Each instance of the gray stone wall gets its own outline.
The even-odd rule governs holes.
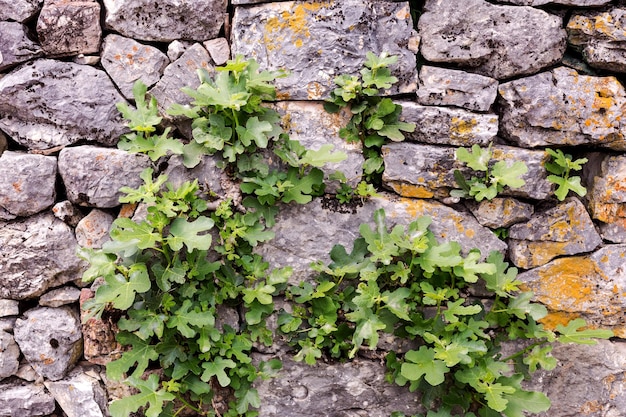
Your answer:
[[[123,388],[107,382],[102,367],[117,351],[113,325],[80,317],[79,302],[91,294],[79,281],[86,266],[76,255],[77,247],[100,247],[114,218],[132,215],[133,208],[118,204],[119,187],[139,185],[139,172],[151,164],[148,158],[119,150],[114,146],[126,128],[114,104],[132,98],[132,82],[141,78],[162,107],[189,99],[178,89],[197,85],[196,68],[211,69],[238,53],[256,59],[264,69],[288,69],[291,76],[279,80],[279,111],[293,115],[288,127],[292,136],[311,148],[329,142],[345,147],[350,158],[337,168],[357,182],[362,162],[359,149],[343,144],[337,133],[346,116],[329,116],[320,108],[338,74],[358,71],[368,50],[400,56],[392,71],[400,81],[390,92],[404,107],[402,117],[418,126],[406,141],[383,146],[385,193],[350,213],[332,213],[318,200],[282,211],[275,229],[277,239],[259,250],[273,265],[293,265],[297,279],[306,279],[310,260],[325,260],[334,243],[349,244],[376,208],[383,207],[394,221],[405,223],[424,213],[434,217],[433,231],[439,239],[457,239],[465,249],[500,250],[522,271],[520,277],[550,311],[546,326],[583,316],[594,327],[612,329],[617,337],[594,346],[560,346],[555,353],[561,362],[557,370],[539,375],[532,383],[549,394],[554,405],[546,417],[626,417],[626,178],[626,89],[626,2],[619,0],[429,0],[416,2],[418,21],[413,21],[409,2],[376,0],[281,1],[251,0],[126,0],[0,0],[0,416],[106,416],[108,400],[125,395]],[[346,364],[321,363],[314,367],[294,362],[277,346],[275,353],[286,363],[278,378],[260,384],[261,416],[387,416],[393,411],[415,412],[417,396],[383,381],[384,369],[378,361],[365,358]],[[524,161],[529,169],[524,187],[510,191],[487,203],[460,203],[452,198],[455,147],[494,144],[495,159]],[[545,168],[547,146],[589,158],[582,177],[589,194],[556,201]],[[215,161],[207,160],[192,172],[218,193],[224,192]],[[179,159],[173,156],[165,165],[172,179],[183,177]],[[508,240],[498,240],[490,229],[509,226]]]

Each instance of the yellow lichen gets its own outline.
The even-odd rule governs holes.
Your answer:
[[[476,119],[467,120],[457,117],[452,117],[450,127],[450,137],[457,139],[465,139],[473,137],[475,132],[475,128],[478,124]]]
[[[430,190],[425,187],[411,184],[403,183],[392,183],[391,186],[395,192],[404,197],[415,198],[434,198],[434,193]]]
[[[308,20],[310,14],[318,11],[322,8],[330,7],[334,1],[327,1],[323,2],[310,2],[296,5],[291,11],[285,10],[278,16],[274,16],[268,19],[265,25],[265,33],[264,38],[265,44],[268,50],[276,49],[276,45],[282,43],[288,36],[295,46],[299,48],[303,46],[306,38],[310,38],[311,34],[309,29]]]

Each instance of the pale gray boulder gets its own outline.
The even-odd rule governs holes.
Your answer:
[[[494,229],[499,228],[507,228],[514,224],[529,220],[534,212],[533,205],[514,198],[506,197],[497,197],[492,200],[485,200],[478,202],[471,200],[466,201],[465,204],[481,225]]]
[[[127,99],[133,99],[133,85],[137,80],[141,80],[147,87],[151,87],[159,81],[166,66],[170,63],[168,57],[162,52],[158,48],[140,43],[132,39],[114,34],[109,34],[104,40],[102,47],[101,60],[104,69]]]
[[[496,0],[496,2],[501,3],[508,3],[517,5],[532,6],[539,6],[552,4],[557,5],[567,6],[584,7],[592,7],[601,6],[609,4],[612,0]]]
[[[40,46],[28,37],[28,30],[26,26],[17,22],[12,22],[0,21],[0,71],[4,71],[19,64],[33,59],[42,56],[43,52]]]
[[[25,358],[33,367],[36,372],[45,378],[54,381],[64,378],[74,366],[82,354],[83,348],[80,319],[78,314],[73,308],[67,307],[54,308],[46,307],[38,307],[27,311],[16,322],[14,332],[16,341]]]
[[[125,194],[119,191],[124,186],[135,188],[144,183],[140,176],[142,171],[150,166],[149,158],[143,154],[132,154],[122,150],[87,145],[83,146],[64,148],[59,155],[59,171],[66,189],[68,198],[72,203],[81,206],[104,208],[120,206],[119,198]]]
[[[572,69],[563,66],[531,76],[502,84],[499,88],[500,97],[498,101],[501,107],[500,132],[504,137],[523,147],[569,146],[586,145],[597,147],[607,147],[614,150],[626,150],[626,126],[622,116],[623,109],[626,104],[626,94],[621,83],[615,77],[598,77],[583,75]]]
[[[17,373],[19,366],[20,350],[12,334],[2,330],[0,330],[0,381]]]
[[[15,300],[5,299],[0,299],[0,317],[15,316],[19,314],[19,302]]]
[[[88,248],[101,248],[104,243],[109,240],[109,232],[115,218],[110,214],[104,211],[98,209],[94,209],[77,224],[75,231],[77,241],[80,246]]]
[[[0,182],[0,219],[9,220],[17,217],[33,215],[46,209],[54,204],[56,193],[55,185],[57,170],[57,161],[55,157],[23,153],[21,152],[6,151],[0,157],[0,178],[7,179]]]
[[[55,217],[61,220],[70,226],[75,228],[80,221],[84,216],[82,212],[68,200],[64,200],[55,204],[52,208],[52,211]]]
[[[67,417],[104,417],[108,415],[106,405],[108,401],[106,392],[100,381],[96,370],[77,366],[63,379],[56,381],[45,381],[44,383],[49,392],[51,393]]]
[[[276,81],[280,99],[315,100],[327,98],[334,87],[334,78],[341,74],[357,74],[362,67],[368,50],[378,55],[383,52],[399,56],[398,63],[391,66],[392,72],[399,80],[390,93],[410,93],[416,90],[416,77],[415,52],[408,49],[415,36],[412,32],[413,25],[408,2],[390,2],[370,0],[344,0],[333,2],[315,2],[291,1],[270,3],[249,7],[236,7],[232,25],[232,56],[240,54],[248,58],[255,58],[263,69],[287,71],[289,75]]]
[[[180,39],[202,41],[217,37],[225,21],[224,15],[227,11],[227,0],[162,0],[157,2],[149,0],[104,0],[104,5],[106,12],[105,23],[107,28],[119,33],[124,36],[140,40],[164,42]]]
[[[40,297],[39,301],[39,305],[43,307],[51,307],[55,308],[76,303],[79,301],[80,295],[81,290],[75,287],[71,286],[65,286],[63,287],[57,288],[47,292]]]
[[[49,213],[41,213],[19,221],[4,222],[0,221],[0,275],[0,297],[18,300],[34,298],[42,294],[49,288],[80,279],[83,271],[88,266],[76,256],[77,245],[72,228]]]
[[[453,0],[427,0],[419,20],[418,27],[421,39],[420,50],[426,61],[455,64],[480,74],[498,79],[502,79],[534,73],[560,61],[566,49],[566,34],[560,18],[538,9],[527,7],[493,5],[483,0],[467,0],[460,2]]]
[[[40,59],[18,68],[0,79],[0,128],[9,135],[18,143],[30,149],[45,149],[72,144],[80,140],[112,145],[117,143],[119,136],[129,130],[124,125],[115,104],[124,100],[105,72],[89,66],[46,59]]]
[[[42,384],[38,384],[26,383],[17,379],[11,379],[11,380],[0,382],[0,416],[7,417],[24,417],[47,416],[54,412],[55,408],[55,402],[53,397],[47,392]]]
[[[41,8],[42,0],[0,0],[0,21],[6,21],[11,20],[19,22],[23,22],[34,16]]]

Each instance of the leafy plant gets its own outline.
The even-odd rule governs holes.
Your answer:
[[[454,170],[454,177],[460,189],[452,190],[449,194],[454,197],[467,198],[473,198],[479,202],[485,199],[490,200],[494,198],[503,191],[505,187],[516,188],[522,187],[526,182],[520,177],[528,171],[527,166],[521,161],[516,161],[509,165],[504,161],[491,162],[493,154],[491,148],[491,144],[485,149],[476,144],[469,150],[462,148],[456,149],[456,158],[478,173],[478,175],[473,175],[468,181],[463,175],[460,170]]]
[[[296,358],[310,364],[327,355],[334,358],[352,358],[361,350],[376,349],[382,333],[412,340],[415,347],[405,352],[391,352],[387,355],[388,379],[420,393],[429,416],[494,416],[521,417],[526,412],[537,413],[549,409],[550,401],[543,393],[525,390],[521,384],[525,376],[541,368],[549,370],[556,366],[556,361],[550,354],[553,342],[595,343],[594,338],[609,338],[613,332],[602,330],[584,330],[584,320],[578,319],[553,331],[547,330],[538,321],[548,313],[544,306],[532,302],[532,293],[520,291],[516,268],[508,266],[499,252],[493,252],[483,261],[479,250],[473,250],[464,256],[457,242],[438,243],[428,228],[431,220],[425,217],[417,219],[406,227],[398,225],[389,230],[386,225],[385,215],[382,209],[374,213],[374,227],[364,223],[350,253],[340,244],[331,249],[331,264],[316,263],[313,268],[319,272],[315,284],[305,282],[289,288],[288,297],[296,303],[292,313],[283,312],[279,319],[280,329],[291,337],[291,343],[299,349]],[[494,295],[489,301],[472,297],[469,287],[479,281]],[[501,351],[506,344],[520,349],[505,357]]]
[[[582,158],[572,161],[572,155],[563,153],[560,149],[553,150],[548,148],[546,151],[551,157],[551,162],[545,164],[546,170],[552,174],[547,177],[547,180],[559,186],[555,191],[555,195],[559,201],[563,201],[571,190],[580,196],[585,196],[587,192],[586,188],[581,185],[581,178],[578,176],[570,176],[571,171],[578,171],[582,169],[582,165],[589,160],[586,158]]]
[[[344,74],[335,78],[335,83],[338,87],[331,92],[331,98],[325,104],[326,112],[337,113],[341,108],[349,106],[352,116],[347,126],[339,130],[340,136],[350,142],[361,142],[364,146],[365,163],[363,169],[366,181],[373,183],[380,182],[380,176],[384,168],[380,149],[387,139],[394,141],[404,141],[404,132],[414,132],[415,124],[399,121],[402,107],[388,98],[380,96],[382,90],[390,89],[398,80],[391,73],[388,67],[398,61],[398,56],[390,56],[384,52],[378,56],[368,51],[364,65],[359,75],[350,75]]]

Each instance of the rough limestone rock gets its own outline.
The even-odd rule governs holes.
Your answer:
[[[384,51],[399,56],[398,63],[391,67],[393,73],[399,80],[391,92],[411,93],[416,89],[415,51],[407,49],[412,37],[412,21],[408,2],[383,2],[372,0],[334,0],[321,2],[289,1],[264,4],[257,6],[236,8],[232,25],[232,53],[257,59],[263,69],[288,70],[289,76],[275,81],[282,99],[313,100],[327,98],[334,87],[334,78],[342,73],[357,74],[362,67],[367,51],[379,54]]]
[[[72,229],[49,213],[42,213],[20,221],[4,222],[0,221],[0,285],[0,297],[21,300],[37,297],[48,289],[80,278],[86,265],[76,256],[76,242]]]
[[[535,299],[545,305],[551,313],[544,321],[547,326],[552,327],[578,317],[584,318],[591,327],[609,328],[620,338],[626,337],[626,318],[623,313],[626,306],[626,271],[623,266],[626,255],[626,245],[608,245],[590,255],[559,258],[545,265],[518,275],[517,279],[523,282],[526,288],[534,292]]]
[[[583,7],[602,6],[607,4],[611,2],[611,0],[496,0],[496,2],[501,3],[508,3],[517,5],[534,6],[539,6],[551,4],[557,5],[572,6]]]
[[[40,155],[27,154],[19,152],[7,151],[0,156],[0,178],[7,179],[0,182],[0,219],[9,220],[21,216],[28,216],[44,210],[54,203],[56,195],[55,184],[57,169],[57,158]]]
[[[19,366],[20,350],[14,339],[13,335],[2,330],[0,330],[0,381],[15,374],[18,370]]]
[[[435,144],[442,144],[471,147],[473,144],[486,145],[495,138],[498,132],[498,116],[494,114],[477,114],[464,109],[432,106],[423,106],[410,101],[398,101],[402,106],[401,120],[416,124],[415,132],[404,132],[405,137],[411,141]]]
[[[11,316],[19,314],[19,302],[15,300],[4,299],[0,299],[0,317],[4,317]]]
[[[626,8],[617,7],[606,10],[578,11],[573,14],[567,25],[568,43],[582,52],[585,61],[592,67],[618,72],[626,72]]]
[[[201,190],[214,193],[219,197],[223,197],[225,191],[221,183],[228,181],[227,176],[222,169],[217,166],[219,158],[215,156],[207,155],[203,157],[198,165],[191,169],[186,168],[183,163],[183,157],[179,155],[173,155],[169,158],[167,167],[163,174],[168,176],[167,182],[172,184],[176,188],[180,187],[184,182],[192,182],[197,179]]]
[[[458,169],[469,179],[474,172],[455,159],[455,148],[401,142],[387,144],[382,147],[382,153],[385,164],[385,170],[383,174],[383,184],[403,197],[422,198],[447,198],[451,189],[459,188],[454,177],[454,171]],[[515,196],[540,200],[548,198],[551,194],[553,186],[546,179],[547,175],[543,165],[547,160],[547,154],[542,151],[535,151],[505,146],[493,146],[493,161],[523,161],[526,165],[529,171],[521,177],[527,183],[521,187],[514,189],[505,188],[500,195]]]
[[[153,86],[161,77],[166,66],[170,63],[168,57],[156,47],[142,44],[132,39],[114,34],[110,34],[104,40],[102,47],[101,61],[103,67],[126,98],[133,99],[133,95],[132,91],[134,83],[139,80],[149,87]]]
[[[589,145],[606,147],[617,150],[626,150],[625,127],[622,118],[622,109],[626,104],[626,94],[623,87],[616,78],[580,75],[575,70],[564,67],[559,67],[549,71],[503,84],[499,87],[501,111],[501,135],[523,147]]]
[[[23,22],[34,16],[40,9],[41,0],[0,0],[0,21],[13,20],[19,22]]]
[[[55,204],[52,209],[54,216],[72,227],[76,227],[77,225],[84,216],[84,214],[75,206],[69,201],[65,200]]]
[[[132,154],[122,150],[96,147],[87,145],[62,149],[59,155],[59,171],[66,189],[68,198],[73,204],[90,207],[107,208],[119,206],[119,198],[125,193],[119,192],[120,188],[127,186],[135,189],[144,182],[140,177],[141,172],[150,165],[149,158],[143,154]]]
[[[68,2],[64,0],[46,0],[37,21],[37,34],[43,50],[47,56],[71,56],[81,54],[99,53],[102,31],[100,25],[100,4],[94,0],[81,0]]]
[[[584,416],[601,417],[621,417],[626,409],[626,379],[624,373],[626,366],[626,344],[618,341],[614,342],[599,339],[597,345],[556,344],[552,353],[559,361],[559,365],[552,371],[538,371],[533,377],[529,388],[542,391],[552,400],[552,408],[544,413],[537,414],[538,417],[579,417]]]
[[[3,71],[16,65],[41,56],[43,53],[40,46],[28,38],[28,30],[26,26],[17,22],[10,22],[0,21],[0,71]]]
[[[39,300],[39,305],[43,307],[52,307],[54,308],[75,303],[79,301],[81,290],[75,287],[66,286],[64,287],[58,288],[50,291],[42,295]]]
[[[454,106],[476,111],[488,111],[495,100],[497,95],[498,81],[492,78],[464,71],[424,65],[420,68],[417,95],[417,102],[422,105],[443,106]]]
[[[107,400],[106,393],[99,380],[96,371],[81,367],[77,367],[72,370],[68,376],[58,381],[45,381],[45,385],[61,408],[68,417],[102,417],[106,416],[106,408]]]
[[[52,308],[48,307],[37,307],[26,312],[16,322],[14,331],[16,341],[25,358],[33,367],[37,373],[50,380],[55,381],[63,378],[75,364],[82,354],[83,348],[80,319],[78,313],[73,309],[69,307]]]
[[[192,98],[181,91],[181,88],[186,87],[195,89],[200,85],[197,70],[201,68],[205,69],[212,73],[214,70],[213,62],[207,50],[200,43],[195,43],[185,50],[181,56],[165,68],[163,76],[157,84],[150,90],[150,94],[157,99],[159,109],[163,115],[169,107],[176,103],[181,104],[191,104]]]
[[[80,140],[93,141],[108,145],[114,145],[121,134],[128,132],[114,104],[123,100],[105,72],[88,66],[46,59],[41,59],[23,66],[0,79],[0,127],[18,143],[30,149],[43,149],[71,144]]]
[[[226,64],[230,58],[231,54],[230,50],[230,46],[226,38],[216,38],[203,42],[203,45],[210,55],[215,64],[219,66]]]
[[[102,210],[94,209],[78,223],[75,230],[76,238],[79,245],[83,247],[92,248],[101,248],[104,243],[109,240],[109,232],[115,218],[110,214]]]
[[[521,201],[514,198],[497,197],[492,200],[485,200],[478,202],[471,200],[466,201],[465,204],[481,225],[494,229],[501,227],[506,228],[516,223],[526,221],[530,219],[534,210],[533,205]]]
[[[298,140],[306,149],[317,150],[323,145],[330,144],[334,146],[333,152],[344,152],[348,158],[338,163],[329,163],[320,168],[325,174],[326,191],[332,193],[339,189],[339,182],[330,180],[329,176],[338,171],[343,173],[347,180],[347,184],[355,188],[361,180],[364,160],[361,143],[348,143],[339,136],[339,130],[348,124],[351,116],[350,110],[346,109],[334,114],[330,114],[325,111],[321,102],[292,101],[284,101],[276,104],[276,108],[282,116],[281,124],[292,140]]]
[[[383,364],[359,359],[346,363],[331,364],[319,363],[313,366],[283,358],[283,367],[274,378],[258,383],[257,387],[261,401],[259,417],[299,416],[304,417],[332,416],[341,417],[356,417],[360,416],[377,417],[387,417],[396,410],[407,415],[412,415],[420,410],[418,395],[409,392],[408,388],[390,384],[385,381],[385,368]]]
[[[499,79],[504,79],[516,76],[531,74],[556,63],[562,58],[566,47],[566,34],[560,18],[538,9],[512,6],[503,6],[493,5],[483,0],[467,0],[460,3],[455,0],[427,0],[419,20],[418,26],[421,39],[421,53],[427,61],[457,64],[474,72]]]
[[[354,241],[359,236],[359,226],[363,223],[373,224],[373,213],[381,207],[386,211],[387,224],[389,228],[397,224],[407,225],[419,216],[428,216],[438,220],[431,224],[430,229],[440,242],[454,240],[460,244],[464,253],[474,248],[480,248],[485,257],[492,251],[506,251],[506,244],[497,238],[490,230],[483,227],[469,214],[458,212],[443,204],[427,200],[399,198],[386,194],[379,197],[366,200],[362,206],[349,209],[337,207],[335,199],[316,199],[305,205],[291,205],[284,208],[277,216],[277,223],[272,230],[276,233],[274,240],[259,246],[257,250],[273,267],[293,266],[294,272],[290,281],[295,284],[311,276],[310,263],[320,260],[326,263],[330,262],[329,252],[336,243],[351,249]]]
[[[567,255],[573,255],[593,251],[602,243],[602,239],[596,230],[591,219],[584,206],[578,199],[572,197],[559,204],[555,207],[544,212],[538,213],[527,222],[513,225],[509,230],[509,257],[516,266],[527,269],[543,265],[558,256]]]
[[[12,380],[0,382],[0,416],[5,417],[25,417],[46,416],[51,414],[55,409],[55,402],[53,397],[47,392],[42,384],[37,384],[25,383],[17,379],[10,379]]]
[[[132,0],[128,1],[114,0],[104,0],[106,15],[105,21],[106,27],[125,36],[140,40],[164,42],[180,39],[202,41],[217,37],[224,23],[224,15],[227,10],[227,0],[162,0],[157,2],[150,0]]]

